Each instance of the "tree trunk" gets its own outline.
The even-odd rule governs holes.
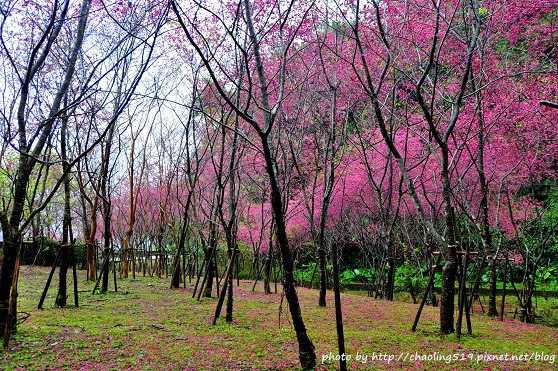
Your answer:
[[[394,292],[395,268],[395,259],[392,257],[388,257],[387,261],[388,267],[388,275],[386,287],[387,287],[386,292],[386,299],[393,302]]]
[[[442,272],[442,292],[440,296],[440,329],[442,334],[449,334],[454,332],[454,307],[455,285],[455,279],[457,272],[457,266],[454,261],[446,260]]]
[[[488,316],[495,317],[499,314],[497,309],[496,298],[497,286],[496,288],[497,278],[497,268],[496,264],[497,260],[493,257],[488,258],[489,266],[490,278],[489,276],[490,284],[489,289],[488,312]]]
[[[485,145],[485,130],[481,95],[480,91],[476,93],[476,114],[479,127],[478,131],[477,169],[479,177],[479,182],[482,194],[480,205],[481,209],[481,234],[484,244],[486,255],[490,255],[488,261],[490,276],[488,311],[488,316],[498,316],[498,312],[496,302],[496,289],[497,273],[496,264],[497,260],[496,254],[497,252],[493,245],[488,212],[488,201],[489,191],[485,171],[484,149]],[[474,91],[477,91],[475,81],[472,77],[471,84]],[[470,75],[473,76],[473,70]]]
[[[105,294],[108,290],[108,281],[110,262],[110,253],[109,249],[104,249],[103,253],[105,264],[103,265],[101,274],[102,276],[101,288],[100,292]]]
[[[272,250],[273,249],[269,248],[265,263],[264,270],[265,268],[264,281],[264,291],[267,295],[271,293],[271,289],[270,282],[271,284],[272,262]]]
[[[230,272],[227,272],[227,297],[226,318],[226,322],[233,322],[233,274],[232,270],[234,269],[234,259],[238,260],[238,254],[233,252],[233,250],[229,249],[229,258],[232,259],[231,262],[233,268],[231,268]]]
[[[59,278],[59,286],[55,304],[60,307],[65,307],[67,300],[67,272],[70,261],[70,250],[68,244],[71,243],[70,238],[71,208],[70,210],[70,178],[68,173],[69,169],[67,153],[67,137],[68,115],[63,117],[61,127],[61,153],[63,170],[66,174],[64,181],[64,205],[63,228],[63,237],[61,246]],[[66,98],[65,99],[65,107],[67,105]]]
[[[19,240],[19,235],[17,226],[7,230],[3,228],[3,234],[4,238],[2,258],[0,268],[0,334],[4,334],[5,328],[8,321],[10,301],[10,296],[15,266],[15,262]],[[11,232],[9,234],[5,232]]]
[[[344,333],[343,328],[342,309],[341,302],[340,293],[339,270],[337,245],[333,243],[332,250],[333,276],[333,283],[335,306],[336,325],[337,333],[338,347],[338,351],[340,356],[340,371],[347,371],[346,359],[343,357],[345,354]]]
[[[440,330],[442,334],[449,334],[455,332],[454,323],[455,291],[455,285],[457,274],[457,257],[456,252],[453,216],[453,208],[446,208],[446,216],[447,236],[448,245],[442,251],[445,261],[442,271],[442,283],[440,299]]]
[[[319,300],[319,306],[325,307],[326,305],[327,280],[326,269],[326,258],[325,247],[322,240],[318,245],[318,252],[317,254],[320,279]]]
[[[213,256],[215,253],[215,248],[210,241],[210,247],[204,250],[205,256],[207,260],[207,276],[205,286],[204,285],[203,297],[211,298],[212,294],[213,282],[215,275],[215,260]]]
[[[108,189],[108,178],[105,171],[102,181],[101,191],[103,196],[103,207],[104,229],[103,233],[104,235],[104,244],[103,251],[104,257],[109,261],[103,266],[102,277],[101,293],[106,293],[108,290],[108,277],[110,264],[111,234],[111,204],[109,200]],[[111,136],[109,135],[106,151],[107,151],[104,167],[108,170],[109,157]]]
[[[64,241],[60,247],[61,251],[60,255],[60,259],[59,280],[58,291],[55,302],[55,305],[59,307],[65,307],[67,302],[67,272],[69,267],[70,255],[69,247]]]
[[[284,273],[283,282],[285,296],[288,303],[299,346],[299,357],[302,369],[307,370],[315,369],[316,363],[315,347],[307,334],[305,325],[302,318],[300,306],[294,280],[292,256],[287,237],[280,190],[276,178],[270,149],[267,136],[261,136],[262,144],[266,166],[271,188],[271,201],[276,230],[276,238],[280,249],[282,260]]]
[[[264,273],[264,292],[267,294],[271,294],[271,290],[270,286],[272,269],[273,247],[272,248],[273,238],[273,222],[269,237],[268,251],[267,251],[265,263],[264,268],[265,272]]]

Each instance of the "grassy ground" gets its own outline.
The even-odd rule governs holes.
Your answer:
[[[235,305],[234,322],[230,325],[219,319],[217,326],[210,326],[217,299],[203,299],[199,302],[191,298],[192,288],[171,290],[167,279],[145,278],[119,280],[119,290],[105,295],[90,295],[93,283],[83,280],[84,272],[79,272],[80,308],[53,308],[56,280],[54,280],[43,310],[36,309],[48,272],[46,268],[22,267],[20,278],[19,311],[30,313],[30,317],[19,325],[19,331],[12,339],[9,350],[0,354],[0,370],[28,369],[33,370],[247,370],[257,369],[274,370],[295,370],[298,366],[296,340],[286,303],[282,303],[281,294],[264,295],[260,284],[253,293],[249,282],[241,281],[240,287],[235,287]],[[454,335],[440,337],[438,330],[438,308],[425,307],[417,332],[411,332],[410,328],[418,306],[411,303],[376,300],[360,295],[342,295],[346,345],[349,369],[477,369],[481,370],[558,369],[558,329],[541,325],[531,325],[507,319],[503,322],[485,317],[477,311],[473,315],[473,335],[463,335],[459,342]],[[327,308],[317,307],[317,291],[300,288],[298,292],[309,335],[315,345],[320,370],[336,369],[338,363],[330,359],[322,362],[323,357],[337,355],[333,299],[329,292]],[[528,361],[482,360],[477,363],[477,358],[487,354],[502,355],[519,357],[527,353]],[[417,355],[435,360],[415,360]],[[542,354],[548,361],[536,361]]]

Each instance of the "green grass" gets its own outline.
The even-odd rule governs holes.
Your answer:
[[[56,279],[51,287],[43,311],[36,308],[48,272],[48,268],[22,267],[20,278],[19,311],[30,313],[30,317],[19,325],[19,332],[13,336],[8,350],[0,354],[0,370],[129,370],[293,370],[299,367],[296,341],[287,305],[280,294],[265,295],[260,284],[253,293],[249,282],[243,280],[238,288],[235,284],[234,321],[229,325],[221,317],[216,326],[210,326],[217,299],[191,299],[192,287],[170,291],[168,279],[143,278],[118,280],[119,291],[101,295],[90,295],[93,283],[83,280],[84,272],[79,272],[80,308],[54,308]],[[476,362],[477,357],[486,353],[516,355],[537,353],[555,357],[558,347],[558,329],[541,325],[531,325],[512,320],[507,312],[505,322],[485,317],[476,304],[472,317],[473,335],[464,334],[460,341],[453,335],[441,337],[438,330],[439,308],[425,307],[417,332],[412,333],[410,328],[418,306],[404,300],[393,302],[372,299],[362,295],[342,294],[346,352],[352,359],[348,361],[349,369],[489,369],[493,370],[556,369],[557,363],[538,361],[508,361]],[[331,370],[337,367],[335,360],[321,363],[323,355],[338,355],[332,294],[328,293],[327,308],[317,306],[317,291],[298,288],[302,310],[309,335],[316,347],[318,370]],[[416,354],[424,356],[435,355],[435,360],[409,361]],[[511,296],[506,312],[512,311],[514,303]],[[391,357],[401,357],[400,361],[377,360]],[[463,360],[446,361],[449,355]],[[356,360],[356,353],[369,359]]]

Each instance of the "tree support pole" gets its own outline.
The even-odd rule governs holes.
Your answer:
[[[104,272],[105,269],[109,269],[108,268],[107,266],[110,258],[110,253],[106,254],[104,259],[103,262],[101,272]],[[97,290],[102,277],[103,277],[104,274],[99,274],[95,285],[93,291],[92,289],[92,294],[94,294],[96,290]]]
[[[186,263],[186,253],[187,252],[183,251],[181,256],[182,264],[182,273],[183,283],[183,287],[186,288],[186,272],[187,268]]]
[[[220,292],[218,303],[215,312],[213,320],[212,325],[215,325],[218,318],[219,318],[222,307],[226,293],[227,285],[229,276],[231,272],[238,249],[234,249],[231,256],[225,275],[223,279],[224,281],[222,288]]]
[[[220,290],[219,281],[218,270],[217,257],[215,252],[214,254],[215,274],[216,285],[217,295],[220,296]]]
[[[115,255],[115,251],[113,246],[112,251],[113,271],[113,276],[115,292],[118,292],[116,274],[116,268]],[[121,264],[122,262],[122,257],[121,259]]]
[[[466,247],[461,268],[462,268],[459,291],[459,307],[457,323],[457,331],[456,335],[459,340],[461,336],[462,322],[463,312],[465,305],[465,301],[467,300],[466,295],[466,290],[465,286],[466,280],[466,274],[468,259],[468,247]]]
[[[504,319],[504,310],[506,293],[507,275],[508,256],[508,252],[506,252],[506,256],[504,264],[504,270],[503,275],[504,273],[503,286],[502,299],[501,303],[500,316],[500,320],[503,321]]]
[[[241,256],[239,251],[239,256],[236,261],[236,271],[237,287],[241,286],[240,285],[240,281],[239,274],[240,276],[240,271],[239,267],[240,267],[239,261]]]
[[[42,309],[43,304],[45,299],[53,276],[56,268],[56,266],[60,257],[61,251],[61,247],[58,251],[52,268],[46,283],[38,305],[38,309]]]
[[[465,306],[465,313],[467,325],[468,333],[470,336],[472,333],[472,327],[470,313],[470,308],[468,302],[468,300],[465,300],[464,304]],[[465,294],[465,299],[467,299],[467,298]]]
[[[215,248],[211,248],[211,252],[209,257],[207,260],[207,264],[203,281],[202,282],[198,295],[197,300],[200,301],[201,296],[203,292],[207,279],[209,275],[209,271],[211,267],[210,268],[210,263],[212,259],[216,249]]]
[[[412,332],[416,331],[416,328],[418,324],[421,314],[423,308],[425,304],[434,280],[436,270],[440,262],[441,256],[441,254],[439,254],[436,261],[435,265],[432,267],[432,271],[430,275],[429,281],[427,286],[422,300],[418,310],[412,327]]]
[[[77,262],[75,254],[75,247],[73,243],[71,246],[71,251],[72,267],[73,265],[72,272],[73,277],[74,297],[74,304],[76,308],[79,307],[78,294],[77,274],[77,270],[76,266]]]
[[[255,288],[259,278],[263,272],[264,267],[265,269],[265,263],[264,265],[263,263],[261,267],[258,275],[255,279],[254,283],[252,287],[252,292],[254,292]]]
[[[77,261],[75,253],[75,241],[73,235],[73,230],[71,220],[70,218],[69,229],[69,234],[71,246],[70,253],[71,253],[72,271],[73,280],[74,294],[74,304],[77,309],[79,306],[78,294],[77,273]]]
[[[474,298],[476,293],[478,293],[478,292],[480,281],[481,272],[484,267],[484,266],[486,259],[486,254],[484,254],[480,263],[478,267],[473,288],[470,299],[469,300],[469,307],[472,308]],[[484,309],[481,302],[481,308],[484,314]]]
[[[345,357],[345,348],[344,337],[343,324],[341,302],[340,293],[339,272],[339,268],[337,252],[337,245],[334,243],[332,246],[333,279],[334,298],[335,304],[336,327],[337,331],[338,349],[340,357],[340,371],[347,371],[347,366]]]
[[[201,275],[205,266],[206,260],[205,256],[201,266],[197,276],[197,278],[193,291],[192,298],[195,298],[198,286],[200,281]]]

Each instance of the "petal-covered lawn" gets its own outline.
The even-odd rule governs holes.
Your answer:
[[[79,272],[80,308],[53,308],[57,279],[53,280],[43,311],[36,309],[48,272],[48,268],[22,267],[20,278],[19,311],[30,314],[12,338],[9,349],[0,355],[0,370],[249,370],[293,370],[298,368],[297,345],[286,302],[281,297],[281,285],[277,294],[265,295],[261,284],[252,292],[252,283],[241,280],[238,288],[235,281],[234,322],[228,325],[224,320],[224,311],[216,326],[211,325],[217,299],[192,299],[192,283],[186,289],[170,290],[168,279],[138,277],[118,281],[118,293],[112,291],[105,295],[90,295],[93,283],[84,281],[85,272]],[[418,305],[404,302],[389,302],[360,295],[342,294],[346,346],[349,369],[463,369],[496,370],[537,369],[541,370],[558,369],[555,358],[558,347],[558,329],[541,325],[530,325],[512,320],[499,321],[475,312],[472,317],[473,335],[464,334],[459,342],[454,335],[440,337],[438,330],[438,308],[425,307],[416,333],[409,331]],[[319,370],[336,369],[337,346],[333,298],[329,292],[327,308],[317,306],[318,291],[298,288],[303,315],[310,336],[316,348]]]

